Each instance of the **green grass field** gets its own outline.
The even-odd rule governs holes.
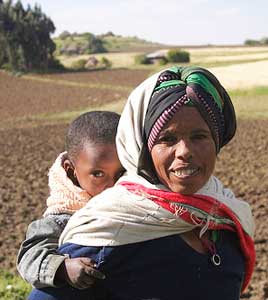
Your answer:
[[[27,296],[31,290],[31,286],[18,276],[3,270],[0,270],[0,300],[25,300]]]
[[[249,62],[266,61],[268,60],[268,47],[244,47],[213,47],[191,48],[180,48],[183,50],[187,50],[190,54],[191,64],[198,65],[205,67],[228,66],[228,65],[245,63]],[[93,54],[73,56],[58,56],[59,60],[67,67],[70,67],[73,62],[80,59],[88,59],[91,55],[99,59],[102,57],[108,58],[112,63],[113,68],[120,68],[124,67],[131,68],[145,68],[155,70],[160,67],[156,65],[135,65],[135,56],[140,54],[144,54],[153,52],[157,49],[153,48],[148,48],[143,50],[138,50],[123,52],[113,52],[97,54]],[[160,48],[163,50],[168,50],[168,48]]]

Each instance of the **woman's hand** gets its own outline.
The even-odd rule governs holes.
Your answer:
[[[66,258],[58,270],[56,274],[56,280],[60,280],[62,282],[66,282],[75,288],[80,289],[85,289],[91,287],[94,283],[96,278],[99,279],[104,279],[105,275],[99,271],[95,269],[95,262],[89,258],[81,257],[76,258]]]

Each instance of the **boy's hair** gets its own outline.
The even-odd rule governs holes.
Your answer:
[[[86,142],[92,142],[97,144],[101,143],[108,144],[115,144],[115,138],[120,115],[114,112],[106,111],[92,111],[83,114],[78,117],[72,121],[67,132],[66,139],[66,149],[68,156],[70,160],[75,161],[78,155],[83,148]]]

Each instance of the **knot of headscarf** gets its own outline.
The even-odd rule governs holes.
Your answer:
[[[236,127],[236,119],[234,109],[230,97],[214,75],[207,70],[199,67],[173,67],[160,74],[154,90],[146,113],[144,127],[144,138],[150,152],[158,135],[164,126],[174,115],[179,108],[183,105],[193,106],[197,108],[199,112],[210,128],[215,143],[217,154],[221,148],[231,140],[235,133]]]

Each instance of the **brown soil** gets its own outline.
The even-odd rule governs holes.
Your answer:
[[[116,70],[118,71],[109,70],[107,71],[95,71],[78,73],[72,73],[48,75],[40,75],[35,77],[41,80],[51,79],[51,82],[46,82],[31,80],[21,77],[17,78],[8,75],[0,71],[0,121],[4,119],[8,120],[20,117],[24,117],[32,115],[48,113],[56,113],[64,111],[78,110],[82,108],[114,102],[118,100],[126,99],[131,89],[140,83],[150,73],[145,70]],[[107,84],[115,87],[124,88],[121,90],[115,90],[107,88],[103,89],[86,87],[87,82],[89,84]],[[69,86],[57,83],[57,81],[61,81],[79,84],[84,83],[83,87],[79,86]]]
[[[64,137],[66,128],[65,124],[41,125],[33,127],[2,129],[0,124],[0,142],[1,146],[0,159],[0,170],[2,174],[0,184],[0,224],[1,228],[0,245],[0,259],[1,267],[10,270],[15,270],[15,260],[19,245],[23,239],[28,224],[33,220],[40,217],[45,207],[45,201],[48,193],[47,180],[47,172],[58,153],[64,149]],[[244,198],[251,204],[256,221],[256,234],[255,238],[256,244],[257,260],[254,274],[249,287],[241,299],[260,300],[268,299],[268,230],[266,225],[268,216],[268,175],[267,171],[268,125],[268,120],[244,121],[240,120],[236,137],[232,142],[223,149],[219,156],[216,169],[216,175],[227,185],[233,189],[237,196]],[[6,101],[4,101],[1,85],[0,104],[0,118],[28,115],[45,111],[55,111],[49,106],[54,104],[55,110],[60,110],[74,109],[77,104],[80,108],[84,106],[84,96],[77,96],[81,101],[74,100],[77,91],[63,87],[29,81],[15,78],[4,81],[7,86],[13,85],[15,91],[10,91],[10,94],[5,94]],[[31,104],[32,97],[30,92],[25,89],[28,84],[31,92],[40,90],[35,99],[40,103],[36,106]],[[39,96],[51,101],[46,105],[40,100]],[[102,98],[102,91],[96,90],[96,97]],[[142,80],[147,74],[139,74],[138,81]],[[59,89],[64,92],[63,97],[58,94]],[[0,76],[0,84],[4,82]],[[17,94],[21,88],[21,95]],[[17,107],[20,106],[23,112]],[[91,88],[90,93],[94,93]],[[45,91],[51,96],[47,96]],[[12,102],[6,105],[8,101]]]

